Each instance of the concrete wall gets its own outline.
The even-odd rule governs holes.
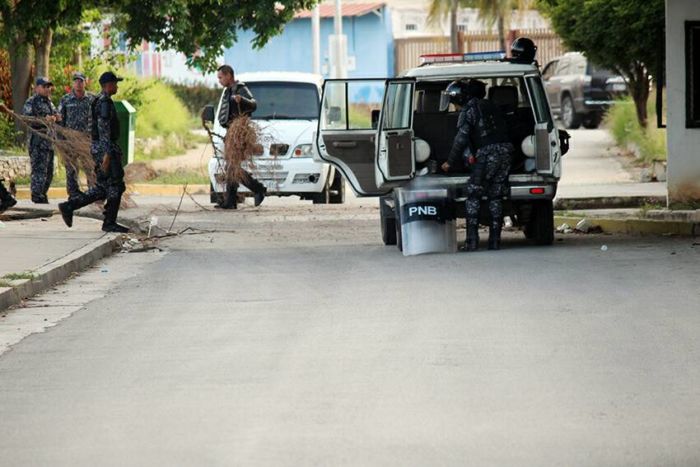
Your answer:
[[[244,31],[239,34],[238,42],[224,53],[225,62],[232,65],[237,73],[261,71],[283,71],[312,72],[312,52],[311,19],[301,17],[287,24],[282,34],[271,39],[265,47],[259,50],[253,49],[251,42],[254,34]],[[394,54],[392,32],[392,25],[388,9],[382,9],[381,16],[371,13],[358,17],[343,17],[343,32],[347,37],[349,61],[355,65],[348,69],[348,77],[388,77],[393,75]],[[329,43],[328,38],[334,31],[332,18],[321,18],[321,63],[324,76],[328,76]]]
[[[696,0],[666,0],[666,45],[667,57],[666,61],[668,110],[667,118],[668,154],[668,179],[669,205],[694,203],[700,203],[700,128],[686,128],[686,87],[685,20],[700,20],[700,2]]]

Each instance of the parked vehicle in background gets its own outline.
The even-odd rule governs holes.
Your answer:
[[[247,85],[257,102],[257,108],[251,118],[260,128],[260,154],[254,157],[251,165],[244,167],[266,186],[268,196],[283,196],[296,195],[315,204],[340,204],[344,202],[345,188],[343,179],[339,171],[329,164],[316,162],[313,157],[313,132],[317,127],[322,79],[319,75],[285,72],[259,72],[238,75],[239,79]],[[220,101],[216,110],[212,113],[213,131],[219,137],[214,140],[217,149],[209,163],[212,203],[223,204],[226,190],[225,179],[225,163],[222,157],[225,131],[213,115],[219,115]],[[239,193],[250,194],[245,187],[240,187]]]
[[[582,123],[585,128],[597,128],[609,106],[613,104],[617,98],[627,93],[627,87],[623,78],[608,70],[600,68],[590,62],[582,52],[570,52],[549,62],[542,71],[542,75],[552,110],[561,120],[564,126],[569,129],[578,129]]]

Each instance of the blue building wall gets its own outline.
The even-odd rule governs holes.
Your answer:
[[[259,50],[253,49],[251,42],[254,35],[252,32],[242,31],[236,44],[224,52],[225,62],[233,66],[237,73],[260,71],[285,71],[312,72],[312,35],[310,18],[302,18],[294,20],[287,24],[282,34],[271,39],[265,47]],[[391,28],[390,13],[387,8],[382,8],[379,15],[371,13],[358,17],[343,17],[343,33],[347,36],[348,46],[348,56],[355,56],[355,70],[348,70],[348,77],[391,77],[394,72],[394,46]],[[334,33],[333,18],[321,18],[321,63],[325,76],[328,71],[329,44],[328,37]]]

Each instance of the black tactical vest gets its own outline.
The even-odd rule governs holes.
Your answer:
[[[488,100],[480,99],[476,105],[477,117],[476,127],[471,129],[469,133],[470,137],[470,147],[475,154],[481,148],[494,144],[509,143],[508,131],[504,115],[498,107]]]
[[[120,134],[120,130],[119,121],[116,113],[116,109],[112,100],[99,95],[99,98],[94,99],[91,105],[92,124],[91,129],[93,142],[99,140],[98,119],[109,119],[110,135],[110,141],[117,142]]]

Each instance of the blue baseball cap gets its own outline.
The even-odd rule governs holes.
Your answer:
[[[49,78],[45,77],[37,77],[35,81],[35,84],[38,86],[49,86],[53,85]]]
[[[114,82],[118,82],[123,81],[123,78],[119,77],[111,71],[107,71],[100,76],[99,81],[100,84],[103,85],[107,83]]]
[[[79,79],[83,81],[86,81],[86,78],[84,74],[80,72],[76,72],[72,74],[72,79],[75,80]]]

